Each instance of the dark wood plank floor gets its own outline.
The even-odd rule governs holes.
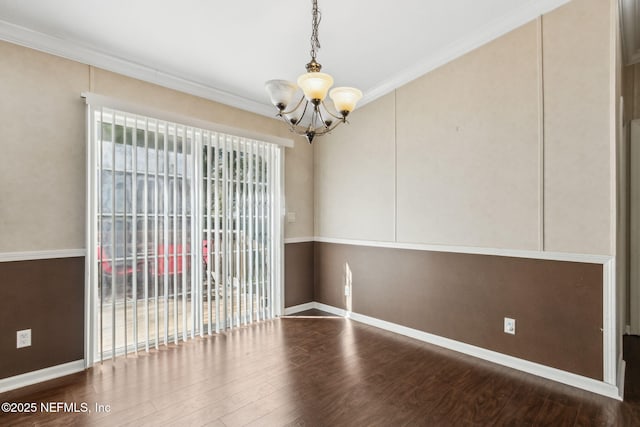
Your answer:
[[[112,426],[116,425],[309,426],[531,426],[640,426],[640,383],[631,386],[628,401],[620,402],[556,383],[344,319],[303,317],[274,320],[222,334],[99,365],[85,372],[0,395],[0,402],[45,402],[86,403],[93,412],[88,414],[60,413],[0,414],[0,425],[98,425]],[[95,403],[110,405],[110,413],[95,413]],[[638,379],[640,369],[628,371]]]

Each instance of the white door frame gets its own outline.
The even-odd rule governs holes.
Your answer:
[[[630,278],[629,282],[630,292],[630,332],[636,335],[640,335],[640,118],[630,122],[630,139],[629,143],[630,163],[630,181],[629,185],[630,205],[630,228],[629,232],[630,242],[630,253],[629,260]]]

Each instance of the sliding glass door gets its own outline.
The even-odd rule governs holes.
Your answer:
[[[273,235],[275,228],[273,223],[277,213],[273,211],[275,175],[278,151],[265,144],[221,134],[208,134],[203,142],[203,169],[201,199],[202,212],[203,284],[207,294],[203,322],[208,333],[227,327],[232,327],[272,317],[274,290],[272,286],[277,239]]]
[[[88,156],[89,177],[88,256],[88,297],[92,314],[89,321],[92,338],[88,339],[89,352],[96,361],[167,344],[274,317],[280,311],[282,239],[281,230],[282,148],[273,144],[91,105],[88,110],[89,129]]]

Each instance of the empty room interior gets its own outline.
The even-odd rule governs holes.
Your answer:
[[[362,0],[283,0],[275,2],[0,0],[0,311],[0,425],[394,426],[399,425],[640,425],[640,0],[487,0],[369,2]]]

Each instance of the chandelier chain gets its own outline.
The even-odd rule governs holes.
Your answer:
[[[362,92],[355,88],[345,87],[340,87],[329,90],[333,84],[333,78],[329,75],[321,72],[322,66],[316,60],[317,55],[320,48],[319,35],[319,27],[322,17],[321,11],[318,7],[318,0],[312,0],[312,30],[310,40],[310,52],[311,60],[305,67],[307,72],[298,78],[297,84],[283,80],[269,80],[265,85],[273,104],[278,110],[276,116],[283,120],[289,127],[290,131],[296,134],[305,136],[310,144],[317,137],[329,133],[339,125],[348,122],[347,117],[354,109],[358,100],[362,97]],[[290,105],[299,88],[304,92],[292,109]],[[333,101],[333,108],[329,108],[324,101],[328,94]]]
[[[311,45],[311,49],[310,54],[312,59],[315,60],[317,55],[317,51],[321,48],[318,35],[318,30],[321,19],[321,13],[319,9],[317,4],[317,0],[313,0],[312,19],[312,34],[310,39]]]

